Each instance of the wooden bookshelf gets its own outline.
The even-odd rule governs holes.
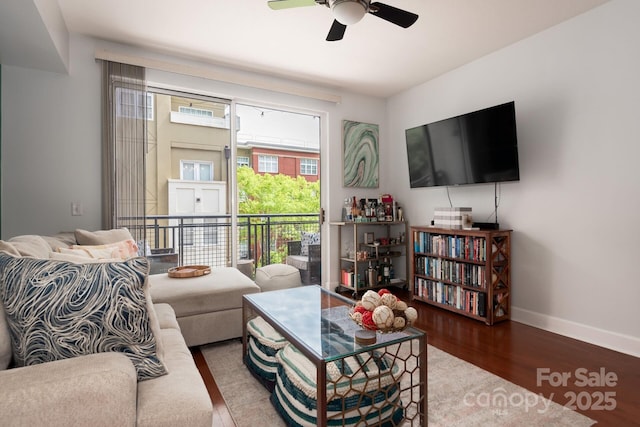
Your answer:
[[[410,230],[411,247],[410,266],[410,281],[413,300],[421,301],[490,324],[510,319],[511,281],[510,269],[511,249],[511,230],[468,230],[413,226]]]

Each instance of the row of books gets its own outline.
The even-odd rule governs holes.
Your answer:
[[[486,277],[484,265],[469,264],[446,259],[436,258],[421,256],[416,256],[414,265],[415,273],[431,277],[468,286],[486,289]]]
[[[486,313],[487,296],[486,293],[465,289],[459,286],[447,284],[419,278],[415,278],[414,289],[414,294],[423,299],[427,299],[436,302],[453,307],[478,316],[485,317]]]
[[[345,285],[349,287],[356,287],[359,277],[359,276],[360,275],[356,276],[354,271],[352,270],[348,270],[342,269],[341,272],[341,284]]]
[[[413,234],[414,250],[415,253],[422,253],[455,258],[461,258],[476,261],[484,262],[487,258],[487,244],[486,239],[482,237],[468,236],[442,235],[422,231],[414,230]]]

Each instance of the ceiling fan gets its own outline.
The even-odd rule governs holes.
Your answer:
[[[383,3],[375,2],[371,3],[370,0],[271,0],[267,2],[271,9],[277,10],[289,8],[317,5],[325,5],[331,9],[334,17],[334,21],[330,29],[326,41],[336,41],[342,39],[348,25],[354,24],[361,20],[365,14],[369,13],[404,28],[408,28],[418,19],[418,15]]]

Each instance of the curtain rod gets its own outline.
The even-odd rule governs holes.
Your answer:
[[[299,88],[289,85],[271,82],[261,79],[248,77],[201,67],[180,64],[154,59],[117,53],[102,49],[97,49],[95,53],[95,59],[105,60],[154,69],[161,71],[169,72],[235,84],[298,96],[335,103],[341,103],[341,96],[331,93],[304,88]]]

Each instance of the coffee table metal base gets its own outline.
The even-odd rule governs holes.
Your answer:
[[[247,295],[243,298],[243,359],[247,354],[247,322],[259,315],[278,332],[284,336],[304,359],[296,360],[298,374],[307,376],[298,384],[307,384],[307,390],[300,390],[282,382],[290,380],[291,371],[283,377],[276,380],[281,387],[280,396],[271,396],[275,406],[283,414],[283,405],[291,409],[284,414],[285,419],[293,414],[298,418],[286,419],[292,425],[313,422],[320,426],[330,423],[345,426],[353,425],[424,426],[428,425],[427,412],[427,350],[426,335],[421,331],[412,328],[410,333],[397,335],[377,333],[377,342],[373,345],[363,345],[355,342],[355,332],[358,328],[349,329],[352,323],[346,316],[351,301],[325,290],[321,290],[321,299],[329,298],[330,303],[322,304],[321,317],[331,319],[331,331],[322,333],[323,351],[332,354],[321,358],[309,342],[314,340],[300,338],[301,333],[292,332],[289,322],[292,313],[287,313],[288,322],[284,322],[277,310],[270,310],[270,303],[283,302],[290,296],[295,296],[295,288],[267,293]],[[286,364],[278,368],[286,373]],[[294,411],[309,407],[300,413]],[[292,304],[291,312],[297,310]],[[383,369],[386,364],[390,369]]]

